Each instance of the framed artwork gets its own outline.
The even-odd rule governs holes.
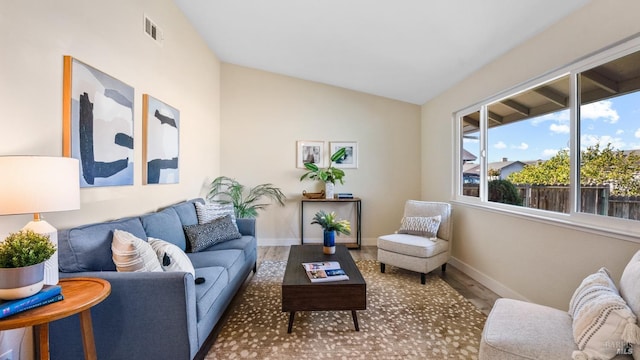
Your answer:
[[[100,71],[69,56],[64,56],[63,83],[63,156],[78,158],[80,165],[80,187],[90,187],[133,185],[134,113],[134,88]]]
[[[323,141],[297,141],[297,168],[305,168],[303,163],[315,163],[319,167],[324,167],[324,151],[325,153],[324,145],[325,145]]]
[[[143,94],[143,160],[144,164],[143,169],[143,184],[174,184],[179,183],[179,121],[180,115],[179,110],[147,94]]]
[[[330,157],[337,151],[341,148],[346,148],[346,154],[343,158],[336,161],[333,166],[337,168],[358,168],[358,146],[357,142],[330,142]]]

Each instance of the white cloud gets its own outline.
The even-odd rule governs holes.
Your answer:
[[[497,142],[499,143],[494,144],[494,148],[499,149],[504,149],[508,146],[502,141]]]
[[[549,128],[551,132],[559,134],[567,134],[570,132],[570,128],[569,125],[555,124],[551,124]]]
[[[624,134],[625,131],[623,129],[619,129],[616,131],[616,135],[620,135]],[[638,135],[640,135],[640,130],[639,128],[637,133],[636,131],[636,136],[639,137]]]
[[[560,150],[556,149],[546,149],[544,150],[543,150],[542,154],[544,158],[549,158],[555,156],[558,152]]]
[[[618,122],[619,116],[616,110],[612,108],[613,103],[608,100],[603,100],[605,101],[600,101],[581,106],[580,113],[581,119],[588,119],[592,120],[603,119],[605,122],[613,124]]]
[[[636,138],[640,138],[640,128],[636,130],[634,134],[634,135]]]
[[[532,120],[532,124],[535,126],[541,123],[548,121],[555,121],[559,123],[568,123],[570,119],[570,114],[569,110],[563,110],[563,111],[552,113],[537,117]]]
[[[601,136],[590,134],[586,134],[581,136],[580,144],[582,149],[599,144],[600,148],[605,148],[609,144],[611,144],[611,147],[615,149],[620,149],[625,148],[626,144],[621,138],[616,138],[606,135]]]
[[[512,148],[522,150],[527,150],[529,146],[529,145],[523,142],[519,145],[512,145]]]

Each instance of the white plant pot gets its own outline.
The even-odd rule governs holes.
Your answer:
[[[326,182],[325,185],[325,199],[333,199],[334,197],[334,192],[335,184],[330,182]]]
[[[44,262],[26,267],[14,268],[0,268],[0,299],[5,300],[13,300],[28,297],[37,293],[43,288],[44,282]]]

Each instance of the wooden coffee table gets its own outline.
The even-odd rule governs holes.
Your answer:
[[[345,245],[337,245],[335,254],[329,255],[323,254],[321,245],[292,245],[289,256],[282,284],[282,312],[290,312],[288,328],[288,333],[291,333],[296,311],[324,311],[351,310],[355,329],[359,332],[359,328],[356,310],[366,310],[366,283]],[[318,262],[321,261],[338,261],[350,279],[342,281],[315,283],[310,281],[302,265],[303,262]]]

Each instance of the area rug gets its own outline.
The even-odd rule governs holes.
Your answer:
[[[297,312],[292,333],[287,333],[288,313],[283,313],[281,307],[281,285],[286,263],[282,261],[263,261],[238,301],[205,359],[404,359],[477,359],[479,343],[486,316],[471,303],[453,289],[437,275],[428,275],[426,285],[421,285],[419,274],[388,266],[384,274],[380,273],[379,264],[373,260],[355,261],[367,282],[367,310],[358,311],[360,331],[355,331],[350,311]]]

